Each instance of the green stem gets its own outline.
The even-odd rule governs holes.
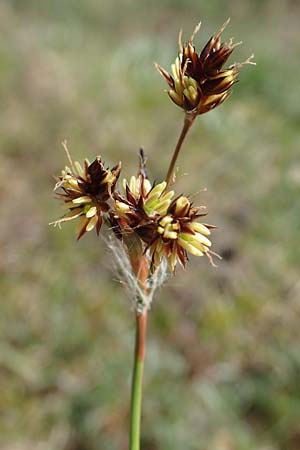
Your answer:
[[[129,450],[140,450],[140,438],[141,418],[142,396],[142,386],[144,365],[146,338],[147,316],[147,311],[142,314],[136,314],[136,329],[135,350],[131,397],[130,426],[130,433]]]
[[[172,159],[170,163],[166,178],[167,186],[168,187],[172,179],[173,174],[176,162],[181,148],[184,140],[196,117],[196,115],[192,114],[187,114],[186,113],[183,127],[176,146],[174,152]]]

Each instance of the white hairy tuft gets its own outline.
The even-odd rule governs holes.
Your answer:
[[[115,262],[114,266],[122,284],[124,284],[132,300],[132,306],[134,310],[141,314],[145,311],[150,309],[155,293],[162,285],[165,281],[168,275],[167,268],[167,263],[164,258],[160,265],[153,274],[150,274],[148,279],[146,292],[142,289],[134,273],[133,273],[129,258],[125,249],[121,243],[113,236],[111,236],[105,240],[114,257]]]

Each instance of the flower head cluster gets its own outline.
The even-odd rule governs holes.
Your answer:
[[[168,93],[173,102],[184,110],[186,114],[183,128],[170,163],[165,182],[151,183],[146,174],[144,152],[140,150],[140,165],[138,174],[123,182],[123,191],[118,191],[117,184],[121,168],[121,162],[111,169],[105,167],[99,156],[91,164],[86,158],[83,167],[77,162],[73,163],[65,143],[63,143],[69,162],[58,178],[55,189],[59,191],[57,195],[63,202],[63,206],[66,210],[65,214],[52,224],[59,225],[64,222],[79,218],[78,240],[87,232],[95,229],[98,235],[104,221],[119,239],[120,246],[124,249],[134,276],[147,292],[146,280],[167,265],[162,263],[166,261],[169,268],[173,273],[179,262],[185,268],[189,253],[196,256],[206,255],[212,261],[211,243],[208,237],[214,227],[201,222],[201,218],[206,215],[202,207],[195,207],[187,196],[181,195],[175,198],[175,193],[169,187],[176,161],[184,139],[196,116],[208,112],[225,101],[230,94],[231,87],[236,83],[240,67],[246,63],[251,63],[251,57],[242,64],[234,64],[225,69],[224,66],[236,46],[231,38],[228,42],[221,42],[221,35],[229,21],[227,21],[216,34],[211,37],[201,52],[198,53],[193,43],[194,37],[200,28],[199,24],[186,44],[182,44],[180,32],[179,39],[179,52],[170,74],[158,64],[157,69],[166,80],[169,86]]]
[[[123,194],[116,189],[116,185],[120,172],[120,163],[112,169],[105,169],[99,156],[91,163],[85,159],[83,168],[77,161],[73,162],[67,151],[71,168],[66,166],[58,178],[55,190],[61,189],[57,196],[63,201],[63,207],[68,210],[62,217],[53,223],[55,226],[80,217],[78,240],[88,231],[95,229],[98,235],[103,221],[103,216],[107,215],[107,221],[117,237],[122,239],[127,236],[129,231],[135,233],[142,243],[144,254],[148,255],[149,265],[152,272],[166,259],[170,270],[174,271],[178,261],[184,268],[187,261],[187,252],[196,256],[209,255],[211,243],[207,237],[210,233],[211,226],[198,222],[199,218],[205,215],[202,211],[203,207],[193,207],[187,197],[181,195],[174,200],[174,190],[168,190],[166,181],[152,185],[146,174],[144,166],[140,170],[137,176],[132,176],[129,181],[123,179]]]
[[[119,192],[114,193],[114,201],[115,210],[110,215],[110,222],[113,230],[118,238],[122,238],[126,229],[136,232],[141,239],[143,234],[147,235],[148,225],[166,212],[174,196],[174,191],[170,191],[166,192],[166,182],[152,185],[150,181],[141,169],[137,176],[132,176],[128,183],[126,179],[123,180],[123,195]]]
[[[129,184],[125,179],[123,183],[125,192],[123,196],[116,191],[114,195],[115,201],[115,211],[111,219],[111,223],[118,237],[122,237],[122,230],[133,229],[145,244],[145,253],[149,254],[151,270],[155,270],[161,263],[163,258],[167,260],[170,270],[174,271],[178,260],[184,268],[187,261],[187,252],[197,256],[208,255],[211,244],[207,237],[210,233],[211,226],[198,222],[199,218],[207,214],[199,211],[204,207],[193,207],[187,197],[180,196],[173,201],[174,191],[166,191],[166,181],[152,186],[149,180],[141,173],[136,177],[131,177]]]
[[[247,63],[251,63],[252,56],[245,63],[234,64],[225,69],[223,67],[236,46],[241,43],[234,44],[232,39],[227,43],[221,42],[221,35],[230,20],[228,20],[215,35],[212,36],[200,53],[197,52],[193,43],[193,39],[200,28],[200,23],[195,29],[189,41],[183,46],[181,42],[181,32],[179,36],[179,53],[172,67],[171,75],[157,63],[156,66],[161,75],[165,78],[169,86],[168,94],[174,103],[181,107],[185,111],[195,116],[209,111],[224,102],[230,96],[230,89],[237,80],[239,68]]]
[[[55,190],[61,189],[57,196],[63,201],[63,207],[68,210],[61,218],[51,223],[55,225],[59,225],[64,222],[79,218],[80,220],[77,239],[79,239],[87,232],[96,229],[97,234],[99,234],[103,220],[103,215],[109,211],[110,207],[108,201],[110,200],[120,173],[121,167],[120,163],[111,169],[105,169],[100,157],[97,157],[91,164],[86,158],[83,168],[77,160],[74,164],[65,146],[71,167],[66,166],[62,171],[61,175],[57,179]]]
[[[151,185],[151,182],[143,174],[139,173],[137,177],[133,176],[129,179],[129,184],[126,179],[123,180],[124,196],[116,192],[114,196],[115,200],[115,211],[119,217],[125,219],[128,225],[132,228],[137,228],[158,216],[166,213],[169,206],[174,195],[174,191],[166,192],[166,183],[165,181],[156,185]]]
[[[149,233],[143,233],[143,226],[141,229],[142,235],[146,242],[151,258],[151,264],[154,269],[161,264],[162,259],[166,258],[170,270],[174,271],[178,260],[184,268],[188,259],[187,252],[197,256],[209,255],[210,251],[211,243],[207,236],[210,235],[210,230],[213,226],[198,222],[199,218],[207,214],[202,212],[203,207],[193,207],[188,198],[184,196],[180,196],[171,203],[166,212],[146,227]]]

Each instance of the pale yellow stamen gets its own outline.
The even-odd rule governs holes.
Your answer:
[[[144,179],[144,185],[143,185],[146,196],[147,195],[151,189],[152,185],[151,187],[151,183],[148,179]]]
[[[129,184],[129,188],[130,190],[133,194],[135,197],[137,194],[137,182],[136,177],[132,176],[130,179]]]
[[[112,173],[111,171],[108,171],[106,175],[102,181],[101,184],[106,184],[104,183],[113,184],[115,181],[115,177]]]
[[[166,214],[167,211],[170,205],[171,201],[172,200],[164,200],[163,202],[162,200],[156,208],[155,211],[160,214],[162,215]]]
[[[127,213],[130,209],[130,207],[126,204],[122,202],[116,200],[115,202],[115,206],[118,213],[119,214]]]
[[[192,86],[190,85],[188,88],[189,94],[189,96],[193,102],[194,101],[197,99],[198,94],[197,89],[196,89]]]
[[[82,168],[82,167],[78,161],[76,161],[75,160],[74,165],[79,176],[83,177],[84,172]]]
[[[86,196],[82,196],[77,198],[72,201],[73,204],[83,204],[90,203],[92,201],[90,197]]]
[[[158,225],[157,231],[159,234],[163,234],[165,230],[163,227],[159,226]]]
[[[93,216],[95,217],[92,217],[86,227],[86,231],[92,231],[95,226],[98,220],[98,216]]]
[[[97,212],[97,208],[98,207],[94,206],[90,208],[89,209],[86,213],[86,217],[89,218],[94,217]]]
[[[167,228],[166,228],[163,235],[164,237],[164,238],[168,239],[175,240],[177,239],[178,235],[176,231],[172,231]]]
[[[197,245],[199,243],[209,247],[210,245],[211,247],[211,242],[204,236],[200,233],[197,233],[194,235],[189,234],[185,233],[180,233],[180,237],[186,241],[192,243],[193,245]]]
[[[187,197],[182,196],[176,201],[175,210],[175,214],[178,214],[188,206],[190,206],[190,203]]]
[[[190,224],[190,229],[193,231],[198,232],[205,235],[210,235],[211,233],[209,229],[204,225],[198,222],[194,222]]]
[[[183,105],[182,104],[182,98],[173,90],[169,90],[168,93],[171,99],[179,106]]]
[[[196,256],[203,256],[204,253],[194,246],[183,239],[182,240],[179,236],[178,240],[178,244],[189,252]]]
[[[80,189],[78,185],[78,181],[76,179],[72,178],[73,179],[68,180],[68,183],[71,187],[73,189],[80,192]]]
[[[164,182],[157,184],[150,192],[148,198],[150,200],[154,197],[158,198],[162,194],[166,187],[167,184],[164,180]]]
[[[174,191],[169,191],[168,193],[164,194],[163,195],[161,198],[163,201],[167,200],[171,200],[173,197],[175,193]]]
[[[161,222],[159,222],[161,226],[165,227],[168,224],[172,223],[173,219],[171,216],[168,215],[166,216],[159,221]]]

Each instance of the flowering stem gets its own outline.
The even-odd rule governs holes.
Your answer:
[[[140,450],[140,436],[141,420],[142,398],[142,388],[144,364],[146,343],[147,313],[147,310],[145,307],[142,312],[136,312],[136,328],[135,347],[133,373],[132,377],[131,398],[130,423],[129,450]],[[148,268],[147,260],[143,254],[139,239],[137,240],[134,235],[130,234],[127,236],[129,252],[129,256],[133,272],[134,272],[140,286],[140,288],[146,292],[147,288]]]
[[[196,115],[192,114],[187,114],[186,113],[183,127],[176,146],[174,152],[172,159],[170,163],[166,179],[167,184],[167,188],[168,187],[171,181],[173,174],[175,165],[181,148],[184,140],[186,136],[196,117]]]
[[[145,352],[146,338],[147,316],[147,311],[142,314],[136,314],[136,331],[135,350],[131,397],[131,406],[130,429],[130,435],[129,450],[140,450],[140,433],[141,417],[142,395],[142,386]]]

